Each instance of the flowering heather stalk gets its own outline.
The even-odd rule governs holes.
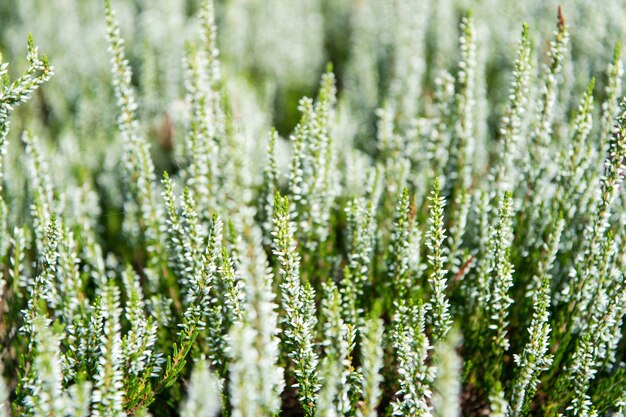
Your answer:
[[[350,38],[351,46],[351,54],[348,60],[346,72],[346,98],[352,112],[364,119],[369,118],[378,104],[379,98],[379,75],[377,70],[378,60],[378,53],[371,53],[372,44],[376,44],[378,40],[378,21],[375,8],[375,2],[367,1],[353,5],[350,20],[354,36]],[[360,134],[367,132],[366,126],[359,126]]]
[[[200,51],[191,46],[186,58],[187,74],[187,99],[190,104],[190,129],[185,141],[185,152],[188,165],[186,169],[187,184],[193,192],[193,196],[197,200],[203,220],[208,220],[207,213],[217,207],[218,183],[222,174],[218,161],[218,156],[220,151],[219,138],[225,134],[225,129],[223,117],[219,53],[216,42],[217,30],[215,23],[213,0],[205,0],[202,5],[200,18],[202,29],[200,40]]]
[[[425,321],[427,306],[419,304],[413,306],[399,305],[395,314],[391,334],[392,345],[398,365],[398,371],[400,390],[396,393],[397,398],[392,404],[393,414],[401,416],[432,416],[432,408],[429,402],[431,394],[430,385],[432,381],[432,370],[426,363],[428,352],[432,347],[425,333]]]
[[[83,225],[81,236],[82,246],[79,257],[86,261],[85,270],[88,277],[96,283],[97,290],[96,291],[99,296],[105,286],[106,280],[105,262],[102,247],[97,241],[95,227]]]
[[[411,278],[408,273],[408,265],[409,235],[412,224],[410,216],[410,199],[408,190],[406,187],[401,196],[397,206],[386,263],[387,269],[388,285],[391,285],[393,300],[399,299],[402,300],[406,298],[411,287]]]
[[[278,364],[279,356],[278,319],[271,282],[272,277],[268,269],[267,261],[262,248],[261,232],[256,228],[250,228],[250,234],[242,242],[242,253],[248,254],[240,259],[246,291],[245,311],[243,321],[234,325],[231,330],[229,337],[230,344],[229,355],[232,361],[229,367],[230,374],[229,389],[233,417],[272,416],[280,410],[280,395],[284,387],[284,371]]]
[[[458,417],[461,413],[461,408],[459,402],[462,390],[460,374],[462,370],[462,360],[457,351],[461,341],[461,337],[458,331],[454,329],[446,336],[445,340],[441,340],[434,348],[433,359],[434,367],[436,367],[436,375],[433,385],[433,394],[432,398],[433,410],[433,414],[438,417]]]
[[[575,119],[569,147],[566,154],[562,159],[557,192],[557,200],[560,204],[558,209],[569,219],[573,219],[577,208],[586,206],[583,198],[588,192],[581,184],[580,178],[596,179],[589,176],[589,166],[592,161],[592,148],[589,144],[588,139],[593,127],[593,91],[596,80],[592,78],[585,95],[580,102]]]
[[[614,270],[611,275],[615,283],[607,290],[607,294],[601,299],[603,305],[608,302],[609,306],[602,309],[597,309],[596,316],[598,320],[606,322],[605,327],[599,337],[598,358],[598,363],[596,365],[600,370],[607,369],[613,369],[616,363],[616,359],[618,351],[618,345],[621,341],[622,336],[621,332],[624,318],[626,315],[626,307],[624,301],[624,297],[626,297],[626,288],[623,275],[619,274]]]
[[[288,187],[291,193],[293,202],[297,209],[296,216],[303,216],[299,212],[303,212],[308,203],[306,199],[310,186],[305,180],[305,175],[308,168],[307,166],[306,141],[309,135],[309,127],[310,121],[313,117],[313,101],[309,98],[305,97],[299,100],[298,109],[302,115],[300,122],[295,128],[290,137],[291,142],[293,142],[293,154],[291,159],[288,177]],[[299,230],[308,231],[309,227],[305,220],[298,221]]]
[[[605,239],[607,230],[615,199],[623,181],[624,163],[626,156],[626,100],[622,100],[621,107],[623,113],[619,115],[617,120],[618,124],[609,143],[609,151],[604,166],[604,174],[601,179],[600,192],[600,197],[589,225],[585,230],[583,238],[583,248],[577,262],[576,270],[571,283],[566,290],[571,295],[567,311],[574,316],[569,318],[568,326],[574,325],[574,328],[586,327],[583,317],[588,317],[588,306],[595,292],[590,286],[591,277],[595,274],[602,250],[603,239]]]
[[[7,137],[10,126],[10,118],[16,106],[29,100],[34,92],[44,83],[48,81],[54,74],[54,68],[50,65],[46,56],[39,57],[37,47],[35,47],[32,35],[28,34],[28,51],[27,55],[28,65],[28,69],[18,78],[11,83],[8,78],[9,64],[2,61],[2,56],[0,53],[0,80],[2,80],[2,87],[0,90],[0,194],[2,194],[4,183],[5,160],[7,152]]]
[[[81,382],[70,386],[66,390],[68,398],[66,401],[65,414],[74,417],[90,417],[90,411],[91,389],[91,383],[87,382]]]
[[[138,376],[147,375],[151,377],[160,375],[162,359],[160,354],[154,354],[158,327],[151,317],[147,318],[145,312],[145,304],[139,278],[129,265],[122,275],[127,301],[123,314],[130,324],[130,329],[124,336],[122,342],[122,349],[128,374]]]
[[[433,335],[431,336],[434,344],[445,337],[450,329],[452,321],[449,311],[450,304],[445,294],[447,285],[446,275],[448,271],[444,269],[447,259],[446,254],[446,249],[443,244],[446,237],[445,233],[444,224],[443,213],[445,205],[445,198],[440,195],[439,181],[436,177],[430,199],[430,226],[427,236],[427,241],[426,245],[429,250],[428,261],[432,269],[428,279],[429,285],[432,293],[431,298]]]
[[[573,416],[597,416],[597,413],[592,404],[587,392],[589,388],[589,382],[595,375],[596,371],[592,368],[594,359],[593,354],[594,347],[589,335],[587,335],[581,339],[573,356],[573,364],[570,372],[573,385],[573,398],[567,409]]]
[[[419,282],[424,272],[427,268],[426,264],[422,260],[423,253],[422,252],[423,247],[422,243],[423,239],[423,232],[414,220],[413,226],[409,232],[409,249],[407,254],[409,265],[409,274],[412,278],[414,282]],[[416,207],[414,203],[412,207]]]
[[[178,333],[179,341],[174,343],[171,353],[167,356],[165,369],[156,383],[152,385],[147,382],[147,377],[151,377],[151,374],[144,373],[138,387],[133,390],[132,394],[126,400],[126,407],[133,413],[138,412],[152,403],[155,399],[155,395],[161,392],[175,383],[180,374],[184,371],[188,356],[200,333],[207,329],[211,333],[220,337],[211,338],[210,355],[214,365],[218,368],[223,365],[226,347],[221,332],[221,322],[216,306],[212,306],[212,298],[210,293],[216,267],[212,259],[205,254],[200,271],[194,276],[194,280],[190,283],[187,296],[192,300],[184,311],[182,322],[177,325],[181,329]],[[162,361],[158,353],[155,357],[155,365],[159,366]]]
[[[405,146],[403,137],[396,132],[395,120],[397,116],[397,110],[394,103],[386,102],[382,107],[376,110],[377,122],[377,137],[378,147],[382,155],[388,158],[398,156],[403,150]]]
[[[358,278],[363,286],[368,279],[372,254],[374,249],[375,239],[374,206],[372,202],[357,198],[348,204],[346,208],[347,223],[349,239],[349,245],[348,262],[350,269]],[[362,287],[358,294],[362,295]]]
[[[358,324],[361,315],[365,307],[362,302],[365,288],[370,286],[370,272],[376,239],[375,232],[375,226],[374,209],[372,203],[360,198],[356,198],[346,206],[348,245],[348,263],[341,284],[341,288],[344,304],[344,316],[350,324]]]
[[[509,180],[507,173],[510,168],[509,165],[518,157],[514,148],[520,138],[522,125],[525,115],[529,92],[528,84],[532,67],[531,60],[531,43],[529,35],[528,25],[524,24],[522,30],[521,37],[514,66],[513,77],[509,91],[509,101],[504,115],[500,123],[499,132],[502,142],[502,148],[498,156],[494,181],[498,192],[511,191],[512,187],[508,182]]]
[[[569,364],[556,383],[557,389],[554,393],[561,393],[560,397],[555,396],[554,401],[558,403],[567,405],[567,410],[574,415],[590,415],[596,412],[589,395],[589,390],[608,354],[607,344],[612,338],[612,329],[615,324],[623,320],[624,310],[623,306],[626,299],[626,282],[622,274],[613,270],[611,278],[614,284],[610,291],[605,292],[594,307],[587,322],[587,326],[582,333],[576,340],[576,345]]]
[[[165,232],[167,237],[166,244],[169,257],[168,261],[171,268],[180,279],[180,283],[183,288],[188,288],[188,274],[189,272],[186,267],[187,259],[183,251],[183,228],[179,216],[178,209],[172,183],[167,172],[164,172],[162,181],[164,188],[163,195],[167,216],[165,224]]]
[[[472,203],[470,194],[463,190],[457,195],[453,206],[456,208],[452,214],[450,229],[450,234],[447,239],[449,249],[447,258],[449,270],[455,275],[460,273],[459,279],[463,278],[464,271],[460,270],[467,261],[468,254],[466,250],[462,250],[462,245],[467,237],[466,234],[468,224],[470,208]]]
[[[359,396],[362,377],[353,366],[352,359],[355,345],[356,329],[354,325],[346,323],[342,317],[342,297],[335,283],[329,281],[323,284],[323,296],[321,304],[321,315],[325,320],[322,325],[323,345],[325,356],[321,363],[322,387],[319,394],[317,415],[344,415],[354,413],[355,397]]]
[[[59,268],[57,272],[57,285],[60,291],[60,296],[63,301],[62,310],[58,312],[70,323],[74,322],[75,317],[79,317],[84,309],[85,305],[85,297],[83,293],[83,283],[80,276],[79,261],[73,234],[66,226],[61,226],[62,229],[60,238],[59,253]]]
[[[494,348],[502,353],[508,349],[509,343],[507,337],[508,311],[513,301],[510,297],[509,291],[513,284],[513,266],[510,260],[510,249],[512,241],[511,206],[511,194],[505,193],[499,205],[496,223],[492,226],[490,236],[488,260],[490,264],[490,301],[487,306],[490,323],[489,329],[495,331]]]
[[[33,380],[27,383],[27,389],[31,393],[24,399],[24,404],[29,414],[36,417],[64,415],[66,405],[63,396],[63,377],[61,367],[60,344],[59,337],[52,332],[48,319],[38,315],[34,318],[32,323],[34,342],[36,349],[33,362]]]
[[[187,165],[185,169],[186,185],[191,188],[196,199],[201,206],[207,208],[215,205],[214,188],[214,181],[211,181],[216,170],[215,163],[216,149],[210,136],[208,121],[210,117],[204,84],[202,66],[200,62],[202,58],[194,46],[188,48],[185,60],[186,75],[185,73],[186,99],[190,108],[190,126],[184,141],[184,155]]]
[[[441,175],[448,163],[450,155],[450,142],[452,139],[451,125],[454,117],[455,81],[454,77],[446,71],[441,71],[435,80],[435,94],[434,98],[435,112],[435,126],[430,139],[427,144],[432,176]],[[442,185],[446,186],[447,176],[441,178]]]
[[[513,266],[510,259],[510,255],[512,240],[511,193],[505,192],[499,203],[496,219],[490,227],[484,255],[480,262],[477,274],[477,291],[478,302],[476,306],[479,310],[473,313],[477,316],[470,322],[473,326],[469,331],[476,333],[468,336],[474,339],[470,342],[482,347],[477,353],[477,360],[483,360],[486,355],[494,365],[480,375],[481,381],[487,385],[482,388],[488,390],[489,400],[492,406],[504,413],[506,411],[504,394],[501,381],[503,369],[502,357],[509,348],[508,328],[509,324],[509,309],[513,301],[510,294],[510,290],[513,285]]]
[[[532,191],[538,189],[551,188],[554,182],[552,178],[559,173],[559,165],[552,162],[559,155],[555,153],[565,146],[555,139],[560,139],[559,131],[554,131],[554,120],[558,110],[557,103],[559,88],[563,78],[562,74],[569,43],[569,34],[560,6],[557,17],[557,29],[551,42],[548,54],[549,62],[543,66],[543,78],[536,87],[538,96],[534,105],[535,110],[531,115],[532,121],[526,144],[527,151],[522,162],[522,176],[526,185],[524,195],[524,200],[530,200],[524,218],[524,226],[519,228],[524,231],[518,238],[519,245],[523,246],[522,251],[530,251],[537,250],[543,243],[543,236],[533,231],[545,231],[556,217],[556,213],[550,213],[549,208],[542,195]]]
[[[100,356],[98,362],[98,369],[95,379],[92,403],[93,410],[92,415],[96,417],[125,417],[124,404],[124,364],[123,345],[121,333],[121,317],[122,311],[119,300],[119,290],[113,281],[109,281],[104,293],[100,312],[103,324],[102,331],[104,335],[104,339],[100,349]]]
[[[279,184],[279,175],[276,158],[276,142],[278,138],[278,133],[274,128],[270,132],[267,152],[268,160],[263,173],[263,178],[262,189],[259,195],[257,212],[266,240],[271,241],[272,222],[271,221],[273,215],[275,195],[278,190]]]
[[[79,260],[73,234],[67,227],[62,226],[59,245],[59,255],[55,286],[59,288],[60,307],[54,313],[55,317],[64,320],[67,324],[66,331],[70,335],[65,342],[68,352],[64,358],[64,377],[66,381],[75,380],[76,372],[86,358],[76,355],[80,349],[81,337],[89,331],[84,324],[87,317],[89,302],[84,293],[84,284],[80,272]]]
[[[202,301],[205,305],[203,312],[205,318],[199,317],[199,328],[205,328],[201,321],[206,321],[206,333],[205,338],[209,353],[209,358],[214,369],[221,378],[226,378],[228,360],[229,338],[228,334],[233,324],[242,323],[244,303],[243,284],[240,274],[234,269],[233,262],[222,242],[224,238],[222,219],[215,213],[212,220],[207,241],[207,246],[202,259],[202,272],[207,277],[197,281],[198,285],[206,288],[209,283],[206,279],[210,279],[211,286],[203,292]],[[194,299],[191,304],[198,304]]]
[[[9,259],[9,264],[8,277],[11,283],[11,290],[17,292],[18,285],[24,287],[28,285],[28,279],[25,275],[25,267],[24,262],[26,254],[27,246],[25,233],[23,228],[15,227],[11,237],[10,242],[12,249]]]
[[[53,195],[52,182],[49,176],[49,170],[47,162],[43,157],[41,148],[37,139],[31,135],[27,130],[22,134],[22,141],[25,145],[26,153],[28,156],[29,169],[33,187],[33,203],[31,207],[31,213],[33,220],[36,238],[36,247],[39,253],[43,250],[45,243],[45,229],[51,220],[52,214],[55,210]]]
[[[505,393],[501,387],[497,387],[489,397],[490,407],[490,416],[497,417],[507,417],[509,405],[505,398]]]
[[[101,355],[101,343],[104,319],[101,313],[102,299],[99,295],[91,304],[87,306],[84,315],[72,325],[68,326],[67,330],[68,334],[67,341],[68,349],[65,354],[67,363],[65,374],[73,375],[81,375],[88,369],[97,369],[99,360]],[[105,285],[102,289],[102,296],[107,287]],[[90,405],[91,398],[87,399]]]
[[[185,401],[181,408],[181,417],[214,417],[220,412],[220,405],[219,394],[220,388],[217,378],[210,373],[208,362],[200,361],[194,365],[194,369],[191,375],[188,393]]]
[[[300,274],[300,257],[297,252],[294,236],[294,226],[290,218],[290,206],[286,197],[281,197],[278,192],[275,197],[273,221],[274,225],[273,238],[273,253],[278,261],[279,283],[281,291],[281,306],[284,313],[280,319],[283,329],[283,339],[286,345],[286,355],[292,362],[290,369],[295,379],[298,398],[306,416],[313,416],[319,388],[317,370],[318,360],[314,345],[316,321],[314,292],[307,282],[302,286]]]
[[[362,314],[363,309],[359,307],[359,299],[357,295],[357,286],[355,277],[353,277],[351,270],[346,266],[343,270],[343,275],[340,284],[340,288],[342,307],[342,316],[346,323],[353,324],[357,326],[361,326],[363,321]]]
[[[362,417],[373,417],[377,416],[376,410],[380,401],[382,394],[381,386],[383,382],[383,378],[380,372],[382,370],[384,361],[383,342],[384,322],[380,319],[375,317],[366,321],[361,331],[361,372],[363,376],[362,383],[363,402],[361,407],[357,411],[357,416]]]
[[[221,247],[221,253],[219,257],[217,251],[212,254],[214,259],[220,259],[220,265],[218,269],[218,278],[215,287],[219,288],[218,301],[222,306],[222,314],[226,331],[232,324],[240,322],[243,318],[243,313],[245,297],[244,284],[240,275],[234,268],[232,257],[229,254],[227,248],[221,246],[223,224],[221,219],[216,213],[213,218],[212,234],[211,235],[214,241],[210,247],[217,249]]]
[[[406,125],[417,113],[418,102],[414,98],[421,94],[422,79],[426,64],[422,58],[425,47],[425,39],[427,24],[426,20],[429,15],[429,2],[397,2],[396,7],[397,21],[395,27],[394,57],[393,70],[394,75],[390,87],[390,95],[402,112],[398,115],[402,121],[401,125]]]
[[[476,57],[476,32],[474,19],[470,13],[461,19],[459,45],[461,55],[457,77],[458,87],[456,97],[456,116],[458,120],[455,132],[455,154],[453,160],[454,167],[448,178],[455,180],[458,189],[467,189],[470,184],[474,159],[475,136],[474,127],[475,114],[476,68],[477,64]]]
[[[4,180],[8,140],[8,134],[10,127],[10,118],[16,106],[29,100],[33,93],[38,89],[40,85],[48,81],[54,73],[54,68],[50,66],[46,56],[39,57],[32,36],[28,34],[28,51],[27,56],[28,68],[24,74],[11,83],[8,76],[9,64],[3,62],[0,52],[0,261],[4,260],[8,249],[9,233],[8,221],[9,213],[4,197]],[[46,222],[40,225],[39,231],[42,232]]]
[[[559,80],[558,76],[562,70],[563,63],[569,42],[569,34],[559,5],[557,28],[554,39],[550,44],[549,56],[551,61],[544,69],[544,85],[541,90],[539,99],[536,106],[535,120],[528,147],[529,166],[527,167],[531,190],[535,186],[542,176],[548,162],[544,150],[549,148],[552,132],[552,124],[554,117]]]
[[[203,262],[207,262],[205,258],[212,258],[213,263],[219,261],[213,256],[215,251],[219,252],[221,245],[221,241],[215,242],[210,240],[209,245],[206,249],[202,247],[204,243],[206,232],[200,224],[195,202],[191,196],[188,188],[184,188],[180,210],[180,218],[182,230],[182,246],[181,250],[184,255],[184,273],[189,284],[188,292],[193,290],[197,283],[198,271],[203,270]],[[195,299],[194,295],[188,293],[184,301],[187,305]]]
[[[319,394],[318,405],[316,409],[316,417],[337,417],[341,414],[336,403],[336,398],[338,390],[338,381],[342,369],[341,365],[334,362],[331,358],[328,357],[323,359],[321,372],[323,384]]]
[[[602,104],[602,111],[600,131],[600,145],[599,150],[602,155],[605,151],[606,143],[612,132],[614,120],[618,114],[619,110],[619,103],[622,92],[622,79],[624,72],[623,65],[621,59],[621,45],[618,43],[615,47],[612,61],[609,64],[606,71],[607,81],[605,88],[606,99]]]
[[[315,237],[321,242],[326,241],[329,232],[330,222],[330,213],[333,203],[333,187],[331,173],[334,166],[334,155],[330,132],[334,122],[336,100],[337,102],[336,79],[330,66],[322,77],[315,107],[315,116],[312,126],[313,141],[311,145],[312,167],[315,179],[311,188],[312,197],[311,204],[311,215],[314,225]]]
[[[223,375],[227,358],[227,339],[223,327],[224,318],[221,313],[221,306],[217,305],[217,301],[212,292],[213,287],[216,283],[219,257],[215,254],[219,254],[222,248],[222,223],[217,217],[208,231],[207,243],[203,253],[196,255],[196,259],[192,258],[192,265],[188,270],[188,286],[184,291],[186,307],[183,316],[183,322],[179,324],[181,340],[178,356],[175,351],[174,357],[179,357],[181,362],[177,367],[172,368],[172,372],[166,372],[173,381],[184,368],[185,358],[193,345],[197,336],[204,331],[208,332],[206,338],[212,365]],[[194,226],[193,203],[187,196],[188,209],[183,209],[183,217],[187,218],[187,229],[185,234],[187,240],[194,241],[188,238],[192,229],[196,229],[196,237],[198,233],[196,224]]]
[[[295,219],[298,232],[306,237],[306,249],[315,252],[321,242],[325,242],[328,238],[331,209],[334,200],[332,196],[333,190],[331,173],[334,166],[333,146],[331,146],[330,133],[334,118],[336,99],[335,77],[330,69],[322,76],[318,97],[315,102],[307,98],[300,100],[299,109],[302,113],[302,117],[291,138],[294,145],[289,174],[288,186],[295,209]]]
[[[219,50],[217,44],[217,27],[215,21],[215,9],[214,0],[203,0],[200,18],[202,25],[201,39],[204,52],[206,55],[206,67],[209,85],[213,94],[210,103],[215,114],[220,103],[220,97],[218,92],[218,88],[221,80],[221,73],[219,57]]]
[[[539,377],[540,373],[547,370],[552,363],[552,355],[548,354],[550,342],[549,338],[551,327],[549,322],[550,294],[551,288],[550,284],[551,276],[549,272],[555,260],[565,222],[561,219],[557,224],[547,243],[548,252],[544,260],[539,267],[540,286],[533,292],[533,316],[528,331],[530,337],[521,354],[514,354],[513,357],[516,365],[510,404],[510,414],[514,417],[527,414],[529,410],[529,405],[533,398],[539,384]]]
[[[124,180],[126,189],[126,208],[130,213],[137,209],[138,219],[127,219],[128,222],[138,221],[144,236],[151,267],[157,267],[163,254],[160,230],[160,208],[156,200],[156,179],[153,162],[150,153],[150,146],[141,133],[136,113],[137,109],[136,97],[131,82],[132,74],[130,66],[125,56],[124,41],[121,36],[119,26],[109,0],[106,0],[106,19],[107,37],[111,58],[113,81],[117,102],[120,112],[117,123],[122,136]],[[152,291],[157,290],[158,282],[151,282]]]
[[[25,282],[30,294],[27,304],[26,309],[21,312],[24,314],[24,326],[19,330],[28,335],[33,335],[33,321],[39,315],[45,315],[46,311],[41,305],[40,300],[44,300],[53,308],[59,301],[57,288],[53,284],[58,261],[58,245],[61,233],[59,224],[54,213],[46,229],[46,242],[41,255],[41,261],[40,271],[34,280],[30,279]]]

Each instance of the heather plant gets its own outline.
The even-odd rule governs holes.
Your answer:
[[[194,0],[108,0],[101,2],[26,0],[0,7],[0,238],[0,416],[223,416],[246,417],[269,416],[623,416],[626,412],[626,347],[623,323],[626,312],[626,200],[622,188],[626,167],[626,113],[620,40],[626,33],[623,2],[572,0],[563,9],[552,2],[282,0],[269,2]]]

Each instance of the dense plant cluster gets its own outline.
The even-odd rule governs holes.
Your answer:
[[[13,51],[15,34],[31,24],[49,45],[50,62],[27,36],[27,67],[0,61],[0,416],[278,416],[551,416],[626,415],[626,349],[623,324],[626,307],[626,198],[621,190],[626,168],[626,98],[622,97],[623,72],[618,38],[626,33],[623,2],[572,1],[564,11],[549,2],[482,2],[403,0],[174,1],[41,2],[25,0],[12,7],[0,6],[10,24],[0,29],[0,47]],[[505,27],[511,15],[492,16],[493,7],[529,21],[513,33]],[[74,39],[50,35],[61,21]],[[310,80],[320,77],[319,86],[313,92]],[[124,41],[122,28],[135,27]]]

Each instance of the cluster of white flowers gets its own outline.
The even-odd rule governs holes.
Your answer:
[[[623,415],[626,408],[626,352],[623,323],[626,312],[626,200],[622,188],[626,167],[626,98],[622,98],[623,67],[617,38],[626,33],[621,2],[573,0],[562,10],[549,2],[429,0],[330,0],[134,1],[108,0],[98,9],[75,0],[60,0],[57,7],[26,0],[14,7],[0,4],[9,24],[0,28],[0,48],[14,49],[15,32],[32,23],[58,58],[61,81],[49,83],[54,70],[28,37],[25,69],[0,63],[0,416],[52,417],[169,415],[255,417],[302,414],[308,417],[440,416]],[[78,39],[52,34],[52,17]],[[520,33],[504,26],[511,18],[527,20]],[[105,55],[107,41],[111,67],[107,76]],[[615,33],[604,30],[603,13]],[[547,20],[557,32],[548,35]]]

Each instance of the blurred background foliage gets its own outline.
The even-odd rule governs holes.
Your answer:
[[[481,149],[490,149],[508,93],[508,86],[521,23],[526,21],[534,38],[535,58],[544,63],[556,18],[557,1],[531,0],[453,0],[404,2],[395,0],[227,0],[216,2],[220,57],[229,110],[242,137],[242,154],[247,155],[253,182],[260,180],[266,146],[268,129],[274,125],[285,138],[299,120],[298,101],[303,95],[314,96],[318,81],[328,62],[332,64],[338,80],[340,103],[337,137],[355,138],[356,147],[368,154],[377,154],[374,111],[396,95],[421,98],[401,101],[400,116],[429,115],[437,76],[443,70],[457,74],[459,19],[471,9],[477,23],[477,83],[476,130]],[[116,177],[121,151],[116,124],[116,114],[105,35],[103,2],[95,0],[7,0],[0,2],[0,48],[14,76],[26,68],[23,53],[27,33],[31,31],[41,52],[48,54],[57,74],[14,118],[10,141],[7,182],[13,208],[24,207],[26,184],[21,164],[19,135],[26,127],[42,138],[49,151],[54,183],[79,187],[88,182],[98,193],[104,213],[102,220],[112,239],[119,235],[121,198]],[[138,89],[140,122],[151,144],[158,178],[164,170],[176,173],[180,159],[177,150],[185,134],[186,113],[183,60],[187,46],[200,32],[197,16],[199,0],[114,0],[127,46],[127,55],[133,70],[133,85]],[[611,58],[616,43],[626,35],[626,20],[616,11],[625,9],[622,0],[573,0],[562,3],[572,40],[557,103],[568,110],[556,114],[568,114],[592,75],[604,81],[606,64]],[[277,144],[279,165],[287,164],[289,148],[283,139]],[[15,217],[28,210],[11,210]],[[555,132],[563,122],[555,120]],[[490,157],[485,150],[478,158]]]

